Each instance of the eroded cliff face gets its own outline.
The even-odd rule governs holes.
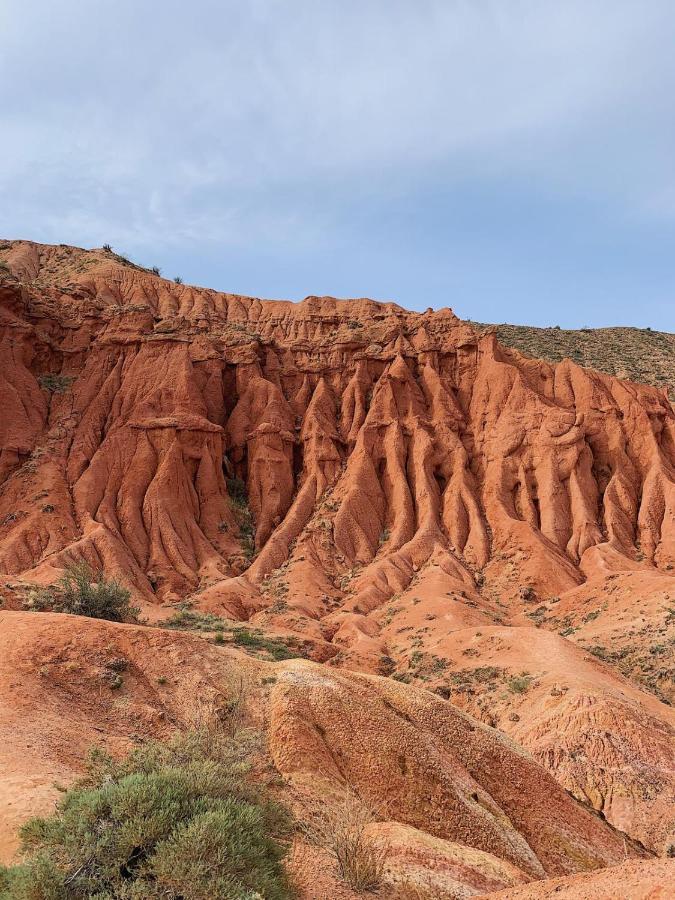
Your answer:
[[[228,593],[227,580],[245,573],[247,615],[266,577],[288,563],[288,577],[303,582],[296,610],[316,620],[341,607],[335,623],[341,629],[359,629],[360,619],[434,559],[454,582],[485,594],[507,574],[507,561],[523,553],[516,582],[545,597],[578,585],[590,574],[618,567],[655,566],[664,571],[675,562],[675,414],[662,391],[621,381],[566,363],[554,367],[504,350],[491,335],[479,339],[449,311],[410,314],[392,304],[310,297],[298,304],[256,300],[178,285],[108,259],[108,254],[15,242],[2,254],[14,277],[2,279],[2,568],[6,574],[39,573],[80,556],[120,571],[146,599],[161,602],[216,584]],[[255,535],[252,559],[228,494],[228,477],[244,480]],[[232,588],[233,602],[242,601],[242,587]]]
[[[579,642],[595,608],[612,611],[612,591],[623,584],[649,595],[640,626],[671,653],[669,599],[675,594],[675,414],[663,390],[618,380],[565,361],[557,365],[524,358],[457,319],[449,310],[409,313],[393,304],[311,297],[300,303],[265,301],[174,284],[104,252],[13,242],[0,247],[0,398],[0,569],[8,585],[53,581],[67,564],[84,560],[125,581],[153,618],[178,599],[189,598],[201,609],[304,638],[314,659],[337,666],[419,680],[522,741],[563,785],[645,843],[662,850],[668,838],[661,797],[672,788],[672,710],[648,696],[643,714],[639,692],[608,665],[596,663],[603,676],[585,678]],[[529,664],[535,690],[491,705],[491,678],[475,678],[470,691],[443,684],[443,673],[480,670],[482,654],[506,676]],[[608,721],[629,722],[630,740],[607,750]],[[529,652],[505,662],[488,639],[507,639]],[[628,599],[612,624],[625,638],[622,615],[635,616]],[[542,642],[547,622],[565,653]],[[581,766],[581,755],[605,747],[594,765]],[[560,689],[563,657],[573,693]]]

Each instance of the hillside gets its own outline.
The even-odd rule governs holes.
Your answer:
[[[607,865],[671,854],[675,845],[672,680],[675,631],[675,413],[663,390],[566,361],[531,359],[445,310],[412,313],[392,303],[311,296],[299,303],[239,296],[172,282],[111,252],[9,240],[0,246],[0,588],[6,612],[0,615],[0,704],[5,740],[0,795],[12,803],[0,826],[6,847],[20,818],[51,801],[53,777],[74,778],[95,729],[114,746],[166,730],[235,671],[255,678],[255,712],[268,736],[272,766],[296,802],[321,784],[354,792],[377,812],[373,835],[394,845],[399,875],[442,870],[438,897],[472,896],[546,877],[576,875]],[[23,611],[34,585],[50,584],[80,561],[124,583],[143,612],[144,625],[93,624],[86,619]],[[133,674],[114,698],[100,688],[100,669],[117,646]],[[293,863],[305,900],[326,864],[301,842]],[[159,676],[170,681],[167,697],[154,686]],[[352,898],[330,884],[325,896]]]
[[[530,357],[540,358],[556,364],[568,358],[580,365],[613,375],[619,378],[665,388],[672,400],[675,389],[675,334],[647,329],[624,327],[566,330],[558,328],[537,328],[528,326],[504,324],[490,325],[475,323],[478,331],[495,333],[501,343]]]

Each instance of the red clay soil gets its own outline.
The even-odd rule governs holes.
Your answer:
[[[299,304],[243,297],[169,282],[110,253],[19,241],[0,243],[0,589],[6,609],[20,609],[30,585],[51,583],[74,562],[85,561],[126,583],[150,623],[159,623],[187,599],[194,608],[298,641],[320,666],[292,663],[271,707],[278,713],[269,733],[286,735],[272,759],[279,770],[296,780],[316,776],[313,759],[345,759],[329,777],[368,794],[370,804],[395,804],[391,822],[418,832],[390,832],[402,859],[427,838],[447,843],[420,853],[442,857],[449,884],[456,844],[489,854],[501,863],[466,863],[461,871],[504,871],[508,863],[531,879],[621,861],[610,847],[611,825],[625,833],[632,852],[665,854],[674,842],[675,757],[671,708],[675,619],[675,413],[664,391],[582,368],[567,359],[556,365],[523,357],[457,319],[449,309],[412,314],[391,303],[310,296]],[[20,625],[22,635],[1,690],[15,683],[22,725],[2,692],[2,715],[15,726],[20,767],[2,782],[19,821],[29,806],[50,797],[45,774],[72,778],[85,747],[98,734],[125,743],[132,733],[107,713],[60,682],[55,761],[37,727],[40,692],[18,697],[29,673],[42,683],[32,634],[47,655],[51,641],[36,614],[5,614],[0,623],[6,641]],[[492,725],[532,754],[555,812],[544,824],[527,798],[535,783],[504,762],[501,738]],[[202,639],[141,628],[150,656],[170,645],[181,660],[177,675],[218,652]],[[139,681],[139,727],[158,734],[181,710],[156,706],[156,688]],[[347,733],[308,707],[312,696],[320,709],[346,708]],[[377,770],[380,731],[402,748]],[[460,800],[457,778],[481,798],[476,809]],[[471,759],[477,733],[491,735],[479,752],[480,779]],[[75,741],[62,740],[60,723],[76,717]],[[503,796],[501,781],[514,777],[518,796]],[[334,726],[329,757],[318,739]],[[313,850],[293,853],[301,872]],[[72,638],[94,625],[72,621]],[[351,759],[350,740],[369,748]],[[607,819],[585,811],[563,789]],[[408,680],[439,694],[404,688]],[[475,881],[471,893],[497,889]],[[460,706],[485,724],[463,718]]]
[[[673,895],[673,884],[675,880],[675,860],[654,860],[642,862],[629,862],[593,873],[548,880],[530,884],[524,887],[510,887],[506,890],[483,895],[479,900],[534,900],[547,900],[551,898],[558,900],[669,900]]]
[[[302,658],[271,664],[196,636],[166,629],[117,624],[56,614],[0,611],[0,848],[7,859],[16,847],[15,826],[29,814],[49,810],[57,794],[53,782],[68,783],[81,768],[88,747],[101,744],[116,754],[137,741],[166,734],[227,706],[235,692],[243,697],[249,720],[266,734],[266,757],[257,774],[275,773],[285,800],[300,810],[349,792],[376,814],[370,837],[392,845],[391,880],[403,871],[435,872],[440,866],[474,893],[543,877],[585,870],[649,855],[568,795],[543,768],[497,731],[477,722],[432,693],[376,676],[332,670]],[[112,687],[111,672],[122,670],[122,686]]]

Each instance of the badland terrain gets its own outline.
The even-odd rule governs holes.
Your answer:
[[[487,328],[459,320],[449,309],[411,313],[394,304],[311,296],[299,303],[256,299],[190,286],[134,264],[109,248],[93,250],[6,240],[0,246],[0,857],[9,864],[19,847],[18,827],[32,815],[50,815],[62,787],[81,777],[89,747],[99,744],[115,755],[232,710],[261,736],[252,771],[296,818],[284,861],[298,898],[366,896],[308,824],[314,809],[359,804],[360,839],[383,858],[370,894],[416,900],[477,896],[665,898],[673,881],[675,846],[674,640],[675,630],[675,413],[669,395],[675,359],[673,336],[627,330],[599,339],[585,331],[567,354],[571,331],[542,341],[507,327]],[[82,568],[119,583],[139,610],[133,621],[115,622],[46,610],[36,601],[66,574]]]

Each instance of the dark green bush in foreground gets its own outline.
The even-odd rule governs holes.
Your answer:
[[[55,584],[39,589],[32,594],[24,605],[27,609],[35,611],[49,611],[79,615],[119,622],[136,620],[139,609],[130,605],[130,592],[115,580],[105,579],[102,572],[94,573],[84,562],[65,569],[65,573]]]
[[[153,743],[139,749],[119,764],[99,751],[91,756],[88,777],[66,792],[53,817],[32,819],[20,829],[25,862],[12,868],[0,868],[0,900],[148,900],[153,897],[180,900],[282,900],[292,897],[281,863],[284,851],[279,843],[290,827],[287,814],[246,780],[246,757],[252,749],[243,731],[233,738],[207,729],[181,735],[168,744]]]

